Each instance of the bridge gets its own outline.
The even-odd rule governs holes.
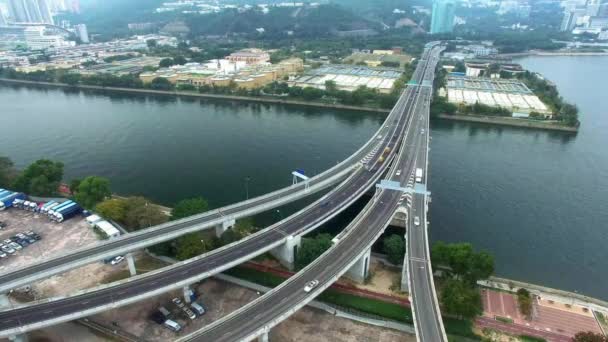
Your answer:
[[[66,298],[54,298],[17,307],[0,313],[0,336],[9,336],[82,317],[154,296],[172,289],[183,287],[239,264],[256,256],[271,250],[288,260],[293,257],[293,247],[298,245],[300,237],[335,216],[375,186],[383,175],[389,170],[390,161],[396,160],[389,174],[390,180],[404,183],[418,161],[426,163],[429,136],[416,130],[425,124],[428,133],[428,105],[432,88],[421,86],[408,86],[387,120],[387,124],[360,150],[343,163],[357,161],[355,165],[336,167],[325,172],[345,173],[342,179],[350,174],[338,187],[314,203],[288,218],[245,239],[193,259],[141,276],[136,276],[121,282],[86,290]],[[303,292],[300,283],[310,275],[317,275],[316,279],[327,277],[314,292],[302,298],[293,298],[286,305],[294,312],[347,271],[355,278],[366,278],[371,245],[381,234],[397,211],[408,211],[402,207],[403,199],[407,192],[379,189],[368,206],[339,237],[335,246],[321,258],[284,284],[300,285],[298,293]],[[137,249],[176,237],[169,227],[178,230],[181,235],[208,227],[221,225],[220,231],[227,228],[226,221],[234,221],[234,216],[226,216],[220,210],[156,227],[134,235],[136,239],[108,248],[112,241],[101,245],[102,251],[86,249],[54,260],[55,264],[49,264],[59,274],[59,269],[89,262],[117,254],[116,250]],[[424,62],[419,65],[414,77],[420,81],[433,80],[437,50],[426,50]],[[43,267],[39,270],[33,268],[17,277],[25,285],[32,278],[42,279]],[[257,322],[249,321],[259,326],[243,330],[242,336],[259,335],[262,324],[265,329],[273,325],[262,320]],[[15,285],[8,273],[5,279],[0,276],[0,285],[5,290]],[[339,258],[327,265],[327,253],[336,253],[340,251]],[[307,184],[295,192],[311,191],[313,184]],[[241,340],[240,335],[225,335],[226,340]],[[276,321],[288,311],[284,311],[269,318]],[[442,327],[438,308],[433,315]],[[223,327],[223,319],[213,326]],[[421,331],[422,323],[418,322],[416,331]],[[259,299],[266,303],[269,294]],[[398,168],[404,171],[400,176],[396,174]],[[436,300],[433,287],[430,297]],[[423,201],[426,207],[426,195],[422,195]],[[316,181],[322,184],[328,178]],[[128,235],[119,241],[129,240]],[[203,334],[214,333],[208,329]],[[242,211],[253,210],[249,206]],[[446,336],[440,331],[437,336]],[[427,273],[432,271],[429,264]]]
[[[257,337],[262,341],[268,341],[268,331],[314,299],[347,272],[351,278],[362,280],[367,276],[372,245],[382,234],[397,212],[408,214],[408,235],[412,236],[414,231],[426,230],[426,225],[417,226],[412,218],[419,214],[426,220],[427,192],[414,190],[415,170],[419,168],[427,169],[428,155],[430,102],[432,95],[432,87],[409,87],[416,90],[404,92],[403,97],[409,98],[409,105],[400,108],[408,119],[407,129],[401,143],[400,152],[389,172],[387,179],[394,184],[407,184],[403,189],[387,189],[380,186],[371,201],[344,231],[334,240],[334,244],[329,250],[307,267],[264,295],[238,310],[206,327],[179,340],[179,342],[208,341],[249,341]],[[422,253],[415,256],[410,251],[411,260],[420,260],[423,265],[410,266],[410,282],[415,284],[416,293],[411,293],[413,300],[414,321],[418,340],[433,342],[447,341],[435,293],[428,250],[428,241],[421,241],[426,243],[418,246]],[[440,48],[432,44],[417,68],[423,82],[432,84]],[[307,283],[314,280],[320,283],[309,293],[303,290]],[[416,199],[415,203],[408,205],[406,199],[413,193]],[[407,240],[422,242],[416,237]]]

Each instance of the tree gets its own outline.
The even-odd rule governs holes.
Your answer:
[[[450,268],[449,272],[458,278],[463,280],[472,285],[476,284],[479,279],[486,279],[494,273],[494,260],[493,256],[486,252],[475,253],[471,244],[465,243],[446,244],[442,242],[438,242],[433,245],[431,256],[432,263],[436,266],[447,266]]]
[[[127,203],[125,199],[108,199],[96,205],[95,210],[99,215],[105,218],[118,222],[124,222],[126,214],[127,208]]]
[[[171,212],[171,220],[175,220],[183,218],[202,213],[208,210],[208,202],[201,197],[197,197],[199,198],[186,199],[179,202],[174,206]]]
[[[327,93],[332,94],[333,94],[338,90],[336,82],[332,80],[327,80],[325,83],[325,89]]]
[[[172,85],[170,81],[163,77],[158,77],[153,79],[150,85],[151,89],[158,90],[166,90],[164,91],[171,90],[173,87],[173,83]]]
[[[51,196],[56,194],[59,185],[63,177],[63,171],[64,165],[60,162],[54,162],[50,160],[43,159],[35,162],[26,168],[16,179],[13,186],[19,191],[25,192],[32,195],[45,196]]]
[[[213,249],[213,245],[203,238],[205,237],[199,231],[194,233],[188,234],[178,238],[175,242],[176,258],[181,261],[193,258],[204,253]]]
[[[72,73],[63,73],[59,78],[59,82],[67,84],[73,86],[79,83],[81,79],[81,75],[80,74]]]
[[[82,180],[77,178],[71,180],[69,185],[71,193],[74,194],[75,194],[78,192],[78,188]]]
[[[185,57],[180,55],[173,58],[173,64],[176,65],[183,65],[187,63],[187,61]]]
[[[323,96],[324,92],[322,90],[315,88],[311,87],[307,87],[302,90],[302,96],[304,99],[309,101],[319,99]]]
[[[153,39],[148,39],[146,42],[148,48],[151,49],[156,48],[157,46],[157,40]]]
[[[608,338],[605,336],[601,334],[592,332],[588,331],[590,332],[580,332],[575,335],[572,339],[573,342],[608,342]]]
[[[459,318],[471,319],[483,313],[480,293],[477,288],[468,286],[465,282],[455,279],[450,279],[444,285],[441,292],[441,302],[445,311],[449,314],[457,316]]]
[[[171,58],[163,58],[159,63],[159,67],[162,68],[167,68],[173,65],[175,65],[174,60]]]
[[[133,231],[157,225],[168,221],[168,217],[160,209],[159,207],[151,203],[150,201],[143,197],[130,197],[126,199],[126,210],[124,220],[120,222],[125,224],[127,229]]]
[[[5,188],[9,187],[16,175],[16,172],[14,168],[14,165],[11,159],[7,157],[0,156],[0,187]]]
[[[297,269],[302,269],[315,260],[332,246],[332,239],[331,235],[327,234],[320,234],[313,238],[303,238],[300,246],[297,251],[296,259],[295,263]]]
[[[90,176],[81,181],[77,188],[77,192],[75,196],[75,199],[79,204],[88,209],[92,209],[98,203],[111,196],[110,181],[106,178],[95,176]]]
[[[517,296],[519,309],[522,314],[528,319],[530,319],[531,318],[533,302],[532,299],[530,292],[527,289],[521,288],[517,291]]]
[[[389,261],[393,264],[398,265],[402,263],[404,258],[405,250],[405,246],[403,238],[401,236],[396,234],[393,234],[383,240],[383,249],[386,254]]]

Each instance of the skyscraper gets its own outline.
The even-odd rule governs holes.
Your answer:
[[[5,26],[7,24],[6,19],[4,15],[4,13],[0,8],[0,26]]]
[[[46,0],[9,0],[9,9],[12,19],[17,22],[36,23],[44,23],[53,24],[53,21],[49,6]]]
[[[25,4],[23,0],[9,0],[8,5],[9,5],[9,9],[10,17],[16,22],[28,22],[29,20],[29,15],[27,11],[26,12]]]
[[[74,28],[76,32],[82,43],[88,44],[90,42],[89,39],[87,27],[85,24],[77,24],[79,25],[74,25]]]
[[[453,0],[435,0],[433,4],[432,18],[431,23],[431,34],[444,33],[448,33],[453,31],[454,24],[455,10],[456,5]]]
[[[38,7],[42,21],[42,22],[50,24],[54,24],[53,17],[52,18],[50,7],[47,1],[48,0],[37,0],[38,4]]]

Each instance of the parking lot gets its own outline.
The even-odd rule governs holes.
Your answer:
[[[6,257],[0,258],[0,272],[8,272],[13,269],[37,263],[41,258],[46,258],[96,242],[98,238],[82,217],[78,216],[61,223],[50,222],[45,216],[27,211],[12,208],[5,211],[0,211],[0,221],[6,225],[0,232],[0,242],[6,245],[5,240],[15,239],[15,235],[30,231],[40,239],[32,244],[25,242],[21,249],[17,250],[12,254],[5,251]]]

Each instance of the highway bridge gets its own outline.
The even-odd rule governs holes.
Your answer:
[[[422,215],[422,221],[426,221],[427,194],[424,184],[421,191],[415,191],[415,168],[427,168],[429,134],[428,136],[430,103],[435,69],[441,49],[433,44],[425,53],[418,67],[423,77],[413,79],[419,84],[410,87],[417,90],[405,92],[402,97],[408,97],[407,106],[400,107],[408,119],[407,129],[402,143],[400,152],[389,172],[387,179],[398,185],[394,188],[380,187],[372,200],[335,241],[334,246],[309,266],[266,294],[233,313],[194,333],[179,340],[180,342],[207,341],[248,341],[256,337],[262,337],[260,341],[268,341],[268,331],[319,295],[347,272],[363,270],[364,277],[367,273],[372,245],[382,234],[397,212],[408,212],[408,235],[426,229],[426,224],[419,226],[413,223],[415,215]],[[428,255],[428,244],[425,233],[422,241],[417,238],[408,240],[422,244],[418,247],[423,253],[412,255],[411,259],[416,261],[415,270],[409,273],[416,292],[411,294],[414,298],[413,307],[418,341],[438,342],[447,340],[437,302]],[[303,290],[307,283],[316,279],[319,283],[310,293]],[[408,201],[414,195],[415,203]],[[401,188],[400,184],[406,184],[407,188]]]
[[[287,245],[336,215],[374,186],[386,172],[404,135],[405,148],[401,149],[396,165],[404,171],[401,176],[396,176],[395,166],[391,172],[391,179],[395,178],[400,182],[405,181],[420,153],[416,152],[414,159],[403,151],[419,151],[429,143],[419,137],[429,135],[413,133],[412,127],[428,126],[428,103],[430,96],[423,97],[425,86],[412,86],[407,88],[387,120],[387,124],[360,150],[343,163],[350,162],[354,159],[364,161],[364,167],[351,167],[352,174],[336,189],[306,208],[286,219],[241,241],[199,257],[141,276],[133,277],[124,281],[84,291],[69,297],[51,299],[0,312],[0,336],[9,336],[82,317],[154,296],[172,289],[182,287],[232,267],[267,251]],[[347,229],[331,252],[339,248],[348,248],[336,262],[332,262],[337,271],[332,274],[332,280],[324,282],[311,295],[328,286],[347,270],[353,268],[366,276],[370,245],[379,237],[393,215],[401,206],[405,195],[399,191],[380,190],[377,196],[366,209]],[[224,223],[227,217],[220,211],[171,223],[188,232],[201,229],[191,220],[200,220],[208,215],[218,215],[210,226]],[[414,74],[414,80],[424,81],[430,67],[434,70],[435,65],[426,57]],[[413,119],[420,110],[421,103],[426,103],[427,115],[421,115],[417,121]],[[303,302],[295,302],[291,310],[296,310],[314,297],[306,296]],[[227,340],[238,340],[242,337],[226,335]],[[165,228],[160,226],[139,234],[147,233]],[[132,247],[140,242],[135,241],[129,248],[137,249],[142,247]],[[294,281],[303,279],[298,275],[293,277]],[[159,237],[164,241],[174,238]],[[356,239],[355,243],[349,243],[349,239]],[[31,274],[36,275],[39,271],[32,270]],[[172,234],[170,228],[164,234]],[[109,256],[119,254],[112,251]],[[105,252],[97,252],[97,257]],[[60,262],[55,267],[62,267]],[[369,145],[375,146],[366,150]],[[9,276],[6,283],[12,280]],[[375,227],[369,229],[359,227]]]
[[[295,201],[340,183],[344,181],[352,172],[361,166],[361,161],[378,151],[383,142],[382,136],[387,136],[390,128],[388,124],[384,124],[364,146],[340,163],[326,171],[303,182],[242,202],[183,219],[166,223],[126,235],[97,244],[70,251],[47,260],[41,260],[36,264],[0,274],[0,293],[5,293],[9,291],[32,283],[85,265],[94,262],[120,255],[173,239],[192,232],[215,228],[218,236],[232,225],[239,219],[249,217]],[[386,119],[386,123],[393,122],[399,113],[393,110]]]

